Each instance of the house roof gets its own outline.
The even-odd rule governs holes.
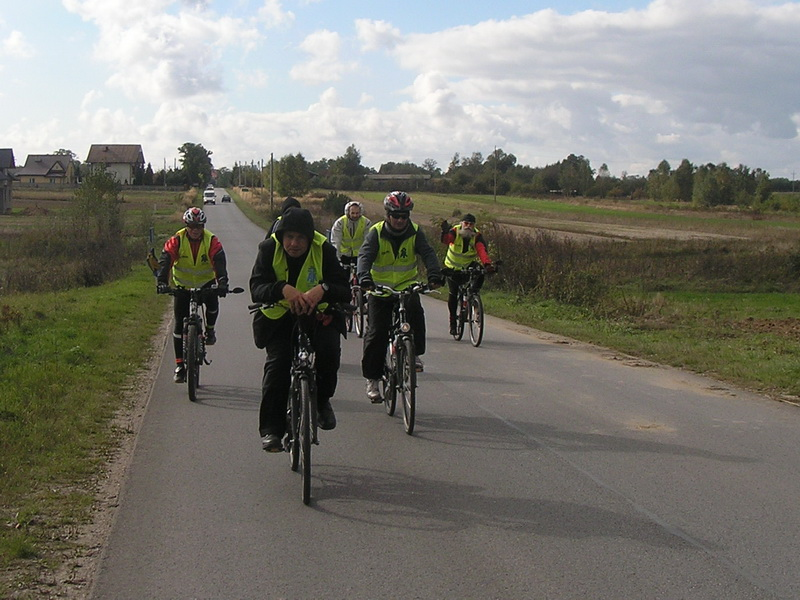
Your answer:
[[[8,169],[15,167],[15,163],[14,159],[13,150],[8,148],[0,148],[0,170]]]
[[[69,165],[70,157],[66,155],[28,155],[24,166],[16,171],[16,176],[37,176],[60,175],[66,175]]]
[[[144,164],[144,157],[141,145],[135,144],[92,144],[86,162],[93,164]]]

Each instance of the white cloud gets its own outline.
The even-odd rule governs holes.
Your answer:
[[[34,56],[35,52],[34,48],[26,39],[23,33],[15,30],[10,33],[2,42],[1,46],[3,55],[19,59],[25,59]]]
[[[157,0],[147,0],[131,3],[126,0],[64,0],[65,7],[97,25],[99,32],[99,39],[95,46],[95,56],[98,61],[107,63],[112,70],[107,83],[124,91],[128,96],[157,102],[218,93],[222,87],[222,65],[219,59],[222,46],[233,45],[249,48],[258,40],[258,33],[240,20],[226,17],[220,18],[204,11],[202,4],[179,8],[176,12],[166,12],[170,4]]]
[[[355,23],[358,38],[364,51],[371,51],[381,49],[393,49],[401,39],[401,35],[400,31],[389,23],[381,20],[357,19]]]
[[[306,62],[293,66],[290,72],[291,78],[308,83],[318,83],[339,80],[344,72],[355,70],[355,63],[345,63],[340,61],[341,39],[338,33],[325,30],[320,30],[306,37],[299,47],[310,56]]]
[[[291,24],[295,19],[295,15],[290,11],[284,11],[280,0],[264,0],[262,6],[257,10],[258,19],[264,23],[266,27],[271,28]]]

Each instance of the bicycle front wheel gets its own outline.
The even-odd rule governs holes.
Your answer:
[[[199,359],[200,349],[200,335],[199,330],[196,324],[189,324],[187,330],[187,336],[184,360],[186,371],[186,379],[188,386],[188,392],[190,401],[195,402],[197,399],[197,389],[199,386],[199,375],[200,363]]]
[[[362,338],[365,332],[365,303],[363,290],[359,288],[354,293],[353,303],[356,308],[353,317],[356,332],[358,337]]]
[[[399,383],[399,391],[401,398],[403,409],[403,415],[405,430],[409,436],[413,433],[415,423],[416,383],[416,374],[415,355],[413,339],[409,338],[403,338],[402,344],[398,345],[396,358],[397,372]]]
[[[302,469],[302,499],[304,504],[309,505],[311,497],[311,451],[313,430],[312,421],[312,415],[311,411],[316,408],[312,404],[312,396],[310,387],[310,383],[307,378],[302,378],[300,382],[300,400],[301,406],[300,429],[300,442]]]
[[[467,319],[467,307],[465,295],[463,293],[459,295],[456,322],[456,332],[453,337],[456,341],[460,341],[463,337],[466,319]]]
[[[301,403],[300,380],[293,377],[291,387],[288,412],[288,446],[290,457],[290,466],[292,471],[297,471],[300,463],[300,433]]]
[[[386,411],[389,416],[393,416],[396,408],[397,388],[397,377],[395,369],[395,363],[396,357],[393,353],[391,340],[386,351],[383,376],[381,380],[382,394]]]
[[[484,311],[481,297],[478,293],[471,295],[469,302],[469,321],[470,339],[473,346],[478,347],[481,343],[484,331]]]

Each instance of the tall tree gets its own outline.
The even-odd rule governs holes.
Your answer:
[[[189,185],[196,185],[203,188],[207,183],[211,181],[212,163],[210,157],[212,152],[205,149],[201,144],[196,144],[191,142],[187,142],[177,149],[181,155],[181,169],[185,182]]]
[[[275,188],[280,195],[285,196],[303,196],[309,189],[310,174],[307,162],[301,153],[294,155],[287,155],[281,158],[275,168]]]

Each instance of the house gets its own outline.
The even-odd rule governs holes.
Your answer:
[[[6,214],[11,212],[12,193],[13,171],[15,168],[15,161],[12,149],[0,149],[0,214]]]
[[[143,172],[145,167],[144,157],[141,145],[133,144],[93,144],[90,148],[86,162],[92,172],[104,168],[106,173],[110,174],[119,183],[123,185],[132,185],[137,178],[137,175]]]
[[[16,170],[15,176],[22,184],[37,185],[70,185],[76,182],[74,160],[68,155],[28,155],[24,166]]]

